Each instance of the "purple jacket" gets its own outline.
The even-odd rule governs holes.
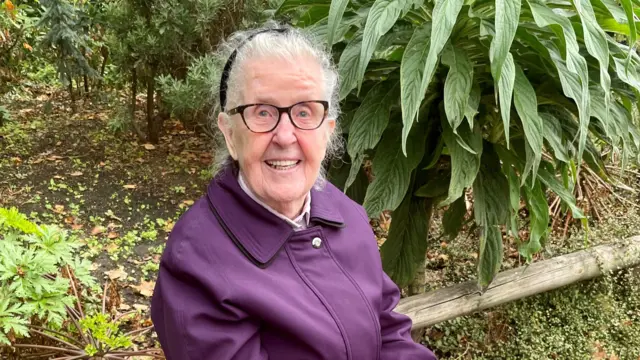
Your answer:
[[[151,316],[162,347],[168,360],[270,359],[275,360],[301,359],[356,360],[430,360],[436,357],[425,347],[413,342],[410,336],[411,321],[408,317],[392,312],[399,299],[398,288],[383,271],[376,241],[363,208],[329,183],[323,191],[311,190],[310,228],[296,232],[287,224],[251,199],[240,187],[234,170],[228,168],[210,183],[206,196],[198,200],[179,220],[172,231],[161,261],[159,274],[152,301]]]

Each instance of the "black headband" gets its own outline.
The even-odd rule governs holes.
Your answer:
[[[254,37],[259,34],[269,32],[285,33],[288,29],[280,28],[275,28],[273,29],[267,29],[259,31],[251,35],[236,48],[232,53],[226,63],[223,71],[221,75],[219,92],[221,109],[224,111],[226,105],[227,91],[228,87],[227,83],[233,63],[237,55],[237,51]]]

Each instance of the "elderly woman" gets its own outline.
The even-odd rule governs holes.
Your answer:
[[[220,112],[216,120],[228,150],[229,160],[216,174],[207,191],[175,225],[163,255],[152,304],[152,318],[162,347],[168,360],[287,359],[370,360],[378,359],[425,360],[436,359],[431,351],[410,339],[410,318],[393,311],[399,300],[399,289],[383,271],[376,241],[364,209],[324,179],[322,163],[338,149],[339,135],[336,130],[338,78],[329,56],[318,44],[297,29],[261,29],[242,35],[224,69],[220,86]]]

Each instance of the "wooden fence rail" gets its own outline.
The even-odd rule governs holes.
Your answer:
[[[409,316],[413,321],[413,329],[418,329],[458,317],[568,285],[577,282],[593,278],[612,271],[640,265],[640,236],[629,238],[623,245],[603,245],[531,264],[527,267],[520,267],[499,273],[487,290],[482,295],[478,290],[477,283],[472,281],[402,299],[395,310]]]

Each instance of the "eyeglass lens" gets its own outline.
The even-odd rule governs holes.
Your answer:
[[[276,125],[279,119],[280,113],[278,109],[272,105],[262,104],[256,104],[248,107],[244,109],[243,115],[248,127],[253,131],[259,132],[272,130]],[[294,105],[290,111],[291,119],[296,126],[300,128],[309,130],[317,128],[323,120],[325,115],[325,109],[323,104],[315,102],[305,102]]]

